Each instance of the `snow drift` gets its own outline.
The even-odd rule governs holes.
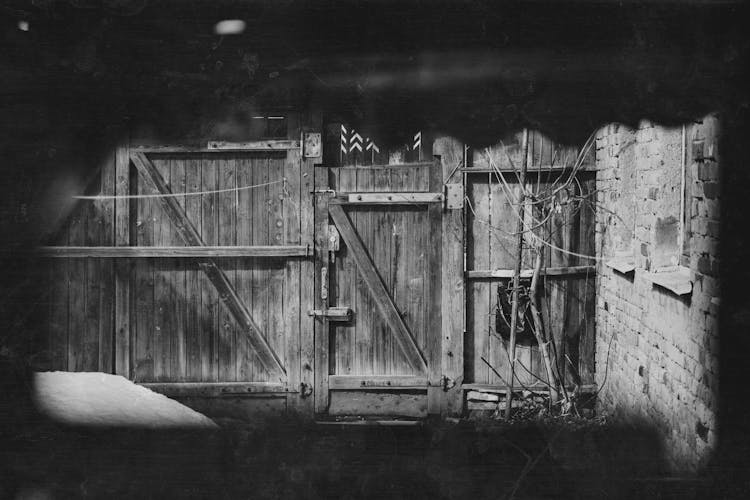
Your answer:
[[[209,429],[218,427],[211,419],[177,402],[131,382],[124,377],[96,372],[39,372],[34,374],[34,384],[33,397],[35,405],[46,416],[56,421],[70,425],[116,427],[167,428],[200,428]]]

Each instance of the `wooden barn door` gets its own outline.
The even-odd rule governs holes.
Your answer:
[[[318,195],[316,225],[318,289],[316,293],[316,367],[316,409],[318,413],[422,416],[428,412],[430,404],[437,409],[439,394],[432,389],[440,387],[441,319],[441,244],[442,186],[440,161],[418,163],[315,169]]]
[[[594,243],[596,179],[590,158],[577,168],[573,168],[578,152],[578,148],[557,146],[537,132],[531,132],[529,142],[528,171],[524,188],[542,198],[555,189],[561,190],[558,201],[545,221],[532,220],[530,209],[525,210],[526,227],[532,227],[545,246],[540,295],[542,318],[545,331],[555,339],[557,357],[554,361],[566,384],[590,387],[594,382],[594,355],[595,261],[586,257],[597,255]],[[521,141],[519,136],[505,151],[503,146],[476,151],[470,168],[464,169],[468,210],[466,215],[467,253],[466,257],[467,331],[465,346],[465,382],[468,388],[499,389],[504,388],[509,366],[508,341],[498,332],[498,287],[510,287],[517,256],[517,203],[521,190],[516,170],[522,159]],[[534,341],[516,345],[515,386],[528,388],[543,387],[547,377],[539,349]],[[536,256],[530,236],[526,236],[522,259],[521,284],[528,288]]]
[[[312,351],[312,319],[300,313],[312,306],[312,283],[313,223],[311,210],[312,164],[300,157],[299,141],[281,150],[227,151],[131,148],[121,170],[129,174],[129,208],[119,211],[126,215],[118,224],[118,238],[134,258],[119,263],[117,327],[115,357],[119,373],[165,393],[213,395],[261,393],[308,396],[312,385],[312,372],[301,368],[313,362],[301,353]]]

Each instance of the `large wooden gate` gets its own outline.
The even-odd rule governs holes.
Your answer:
[[[318,309],[320,336],[316,408],[333,414],[401,414],[415,416],[428,412],[429,393],[440,386],[441,298],[441,251],[442,183],[440,162],[329,168],[329,191],[319,189],[319,222],[315,229],[321,233],[318,272],[321,276]]]
[[[298,403],[312,392],[313,320],[300,312],[312,308],[313,230],[312,198],[313,160],[301,157],[300,140],[245,144],[242,148],[120,147],[114,163],[102,169],[102,185],[112,188],[81,202],[82,209],[72,218],[95,231],[110,232],[108,247],[66,238],[67,246],[46,248],[53,258],[53,272],[59,275],[61,269],[75,270],[78,266],[108,269],[110,274],[90,273],[79,278],[68,272],[64,299],[52,303],[52,348],[68,351],[52,355],[57,369],[112,371],[171,395],[200,396],[255,393],[292,395]],[[76,343],[69,333],[67,343],[60,343],[61,329],[74,333],[83,324],[83,338],[91,312],[101,318],[99,330],[112,328],[113,340],[99,334],[99,362],[79,362],[80,353],[86,353],[88,342]],[[100,302],[111,304],[106,318],[86,292],[79,308],[78,293],[101,286]],[[83,287],[71,282],[80,278]]]
[[[512,277],[514,213],[507,190],[517,192],[513,171],[496,149],[472,159],[463,144],[448,138],[437,139],[423,154],[418,133],[409,160],[439,155],[439,160],[375,165],[375,154],[358,166],[358,142],[348,148],[356,157],[322,162],[319,147],[304,153],[299,128],[290,127],[287,139],[238,146],[231,149],[120,146],[103,167],[100,182],[74,212],[46,255],[52,256],[49,331],[50,368],[66,370],[114,372],[169,394],[206,396],[262,393],[278,409],[290,401],[308,413],[406,415],[461,412],[462,390],[503,388],[493,369],[506,373],[509,355],[495,329],[498,288]],[[593,207],[565,203],[540,230],[550,246],[545,263],[544,321],[560,346],[557,361],[568,383],[589,384],[593,381],[594,298],[593,235]],[[570,170],[568,159],[558,162],[552,147],[532,148],[527,184],[542,188]],[[518,385],[530,386],[544,376],[536,346],[518,347]],[[569,194],[578,200],[596,195],[593,172],[578,170]],[[339,152],[338,125],[330,151]],[[509,187],[498,181],[498,170],[506,172]],[[532,253],[523,253],[527,275]],[[405,155],[388,155],[389,160],[398,161]]]

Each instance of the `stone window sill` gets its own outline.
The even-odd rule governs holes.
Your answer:
[[[618,272],[624,274],[631,273],[635,271],[635,259],[631,256],[618,256],[604,263],[606,266],[613,269]]]
[[[645,273],[646,278],[656,285],[669,290],[676,295],[681,296],[690,294],[692,291],[692,283],[690,269],[680,266],[674,266],[672,267],[657,269],[653,272]]]

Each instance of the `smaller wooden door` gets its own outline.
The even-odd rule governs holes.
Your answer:
[[[321,309],[316,311],[328,344],[329,360],[321,360],[321,368],[316,375],[324,380],[318,383],[317,411],[335,414],[385,414],[419,416],[428,411],[428,388],[440,386],[441,296],[441,224],[442,198],[441,167],[439,161],[391,165],[329,168],[328,178],[332,189],[324,205],[326,216],[316,228],[328,233],[317,240],[326,243],[319,249]],[[331,311],[344,308],[353,311],[350,319],[334,316]]]

